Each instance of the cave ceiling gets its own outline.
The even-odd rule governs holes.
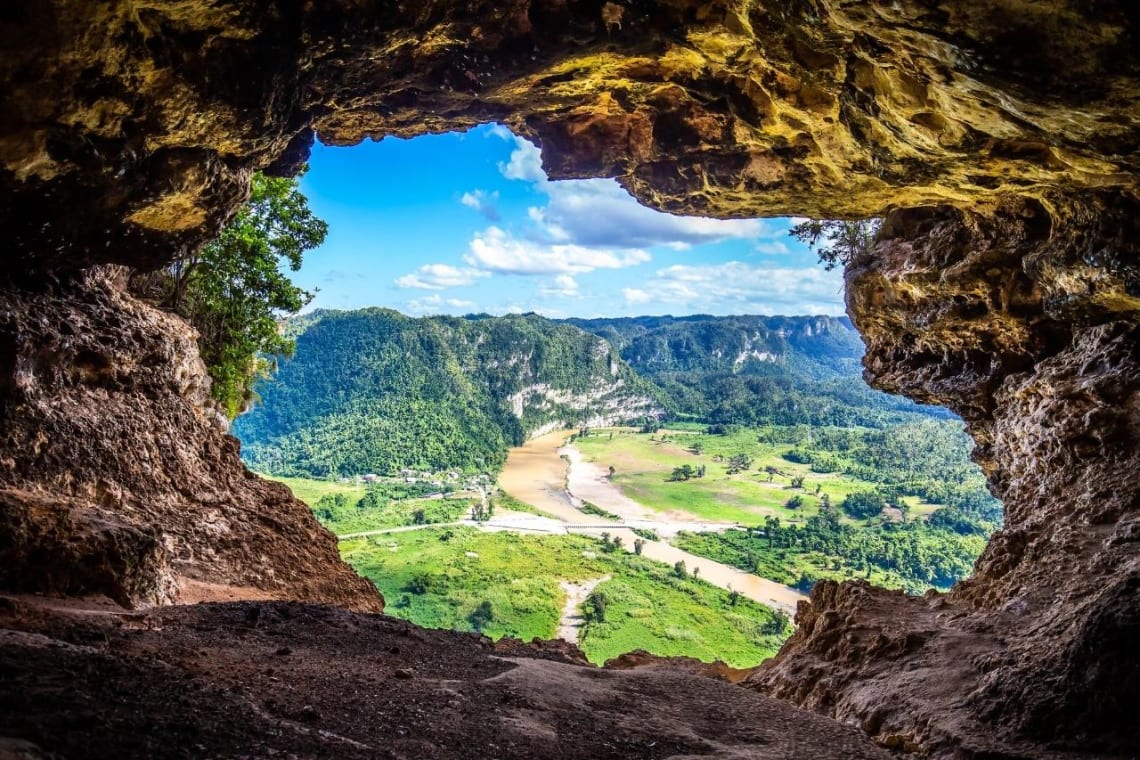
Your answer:
[[[36,0],[0,11],[1,184],[10,251],[24,268],[71,268],[104,261],[151,267],[212,236],[242,199],[252,170],[294,171],[315,137],[331,145],[459,129],[494,120],[541,144],[545,166],[552,178],[614,176],[643,202],[666,211],[722,217],[794,215],[859,217],[901,207],[940,203],[983,209],[1012,193],[1046,200],[1080,190],[1133,187],[1138,164],[1136,10],[1127,3],[1008,0],[952,2],[727,1],[711,2],[397,2],[386,0],[107,2]]]

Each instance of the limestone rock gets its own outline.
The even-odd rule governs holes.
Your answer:
[[[238,457],[238,442],[222,432],[208,401],[209,378],[197,353],[195,333],[180,319],[139,302],[117,288],[113,277],[92,270],[57,292],[0,291],[1,388],[0,413],[0,556],[6,560],[1,580],[6,588],[61,593],[104,593],[127,605],[166,603],[178,599],[180,579],[254,589],[276,596],[336,604],[365,611],[381,611],[383,602],[373,587],[339,560],[335,540],[282,485],[261,480],[244,469]]]
[[[494,119],[539,142],[551,177],[615,176],[643,202],[661,209],[721,217],[769,215],[861,216],[891,211],[878,248],[848,271],[849,311],[868,344],[867,377],[879,387],[948,406],[965,417],[993,489],[1007,503],[1008,520],[978,563],[974,578],[944,596],[917,600],[859,585],[822,584],[799,615],[801,630],[751,684],[860,726],[890,747],[951,756],[1047,756],[1046,745],[1097,754],[1140,752],[1137,635],[1140,631],[1140,334],[1140,199],[1140,12],[1126,0],[898,0],[894,2],[707,0],[608,3],[562,0],[380,2],[331,0],[300,3],[31,0],[0,9],[0,221],[8,248],[0,281],[0,488],[35,495],[18,508],[56,504],[91,514],[65,523],[88,527],[113,514],[125,552],[95,552],[95,567],[147,567],[139,596],[163,595],[162,560],[141,537],[161,535],[175,576],[255,587],[288,596],[379,609],[378,596],[336,559],[334,542],[285,490],[249,475],[210,414],[187,326],[91,279],[85,268],[111,263],[152,269],[210,238],[239,205],[255,168],[288,174],[304,162],[315,135],[333,145],[468,127]]]

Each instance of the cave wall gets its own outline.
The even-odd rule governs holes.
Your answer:
[[[975,577],[947,595],[915,600],[855,583],[819,585],[793,639],[751,684],[862,727],[891,747],[1034,754],[1042,741],[1135,750],[1136,657],[1127,650],[1140,624],[1137,571],[1137,174],[1140,10],[1122,0],[872,1],[810,0],[422,2],[379,0],[108,2],[33,0],[0,9],[0,179],[6,267],[0,274],[0,548],[9,562],[4,585],[69,592],[100,589],[132,604],[169,602],[191,581],[378,610],[380,598],[336,559],[334,542],[285,491],[247,474],[205,402],[204,379],[187,326],[124,293],[110,264],[152,269],[210,238],[242,202],[252,170],[288,173],[304,162],[315,135],[330,145],[456,129],[496,119],[540,143],[551,177],[614,176],[643,202],[664,210],[728,217],[774,215],[859,216],[891,211],[879,246],[847,271],[849,311],[868,344],[867,377],[879,387],[950,406],[966,419],[993,488],[1007,503],[1007,524],[980,559]]]
[[[141,302],[125,292],[126,272],[119,267],[94,267],[38,290],[0,289],[0,329],[5,353],[0,383],[0,587],[21,591],[74,595],[104,594],[131,608],[202,598],[286,598],[331,603],[365,611],[381,611],[384,603],[373,587],[340,561],[334,536],[317,524],[306,507],[283,486],[249,474],[238,458],[239,446],[210,402],[208,374],[197,353],[196,334],[182,319]]]
[[[884,743],[928,747],[969,747],[978,753],[1039,752],[1021,744],[1027,740],[1083,751],[1128,753],[1140,744],[1135,712],[1140,700],[1140,663],[1132,644],[1140,633],[1140,292],[1140,195],[1089,193],[1077,199],[1010,199],[983,216],[947,206],[906,209],[890,214],[876,248],[846,271],[848,308],[867,344],[866,378],[877,387],[946,406],[961,414],[977,444],[974,454],[1006,508],[1005,523],[977,562],[974,575],[947,594],[915,599],[857,584],[820,584],[789,645],[751,679],[754,686],[861,724]]]

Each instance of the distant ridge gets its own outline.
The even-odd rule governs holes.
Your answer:
[[[500,467],[508,447],[522,442],[527,436],[568,425],[607,425],[663,416],[658,390],[633,372],[606,341],[571,325],[557,323],[535,315],[466,318],[448,317],[411,318],[392,310],[375,308],[355,311],[321,311],[305,315],[285,326],[298,340],[294,358],[284,361],[276,377],[257,386],[261,402],[235,422],[233,431],[243,442],[243,456],[253,467],[273,474],[330,477],[376,472],[392,474],[402,469],[489,471]]]
[[[389,309],[373,308],[353,311],[317,311],[292,319],[284,328],[298,340],[294,358],[283,361],[276,377],[258,384],[259,404],[234,422],[233,433],[243,441],[243,456],[253,468],[274,474],[325,477],[396,473],[403,469],[493,471],[502,465],[507,449],[533,435],[567,426],[600,426],[666,418],[697,420],[714,424],[880,426],[924,414],[946,415],[870,389],[860,379],[863,344],[846,317],[707,316],[550,320],[535,314],[520,315],[412,318]]]

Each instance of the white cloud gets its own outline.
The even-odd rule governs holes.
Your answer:
[[[461,204],[478,212],[493,222],[500,220],[500,215],[497,204],[500,195],[497,191],[489,193],[480,189],[464,193],[460,199]]]
[[[436,314],[466,310],[471,310],[477,305],[472,301],[453,298],[444,298],[439,294],[434,294],[407,302],[406,311],[410,314],[415,315]]]
[[[508,179],[540,183],[547,182],[547,176],[542,166],[540,150],[527,140],[511,135],[515,144],[508,161],[499,163],[500,172]]]
[[[540,287],[540,292],[543,296],[576,298],[580,296],[579,286],[576,280],[571,275],[566,274],[559,275],[552,281]]]
[[[820,267],[795,268],[791,267],[753,266],[736,260],[716,265],[675,265],[659,270],[640,292],[657,302],[675,304],[715,313],[802,314],[823,314],[838,315],[844,312],[842,297],[843,281],[840,273],[826,271]]]
[[[757,253],[765,255],[791,255],[792,251],[784,242],[777,240],[760,241],[755,247]]]
[[[542,168],[540,151],[535,145],[497,126],[492,132],[500,138],[513,141],[514,145],[509,161],[499,163],[500,172],[508,179],[532,182],[536,190],[548,196],[546,206],[529,208],[528,216],[536,226],[533,236],[549,241],[608,248],[644,248],[662,244],[680,250],[695,245],[733,239],[773,237],[781,233],[762,220],[722,220],[699,217],[676,216],[650,209],[642,205],[613,179],[549,181]]]
[[[553,243],[531,240],[521,240],[500,228],[493,226],[474,235],[464,260],[470,267],[487,272],[522,275],[578,274],[600,269],[615,269],[633,266],[650,261],[652,256],[641,250],[607,250],[570,244]]]
[[[649,293],[644,290],[636,288],[623,288],[622,293],[627,304],[634,305],[647,303],[654,299]]]
[[[395,280],[395,284],[401,288],[410,288],[436,290],[471,285],[481,278],[488,276],[488,273],[474,268],[464,268],[443,264],[428,264],[422,266],[416,271],[400,277]]]

